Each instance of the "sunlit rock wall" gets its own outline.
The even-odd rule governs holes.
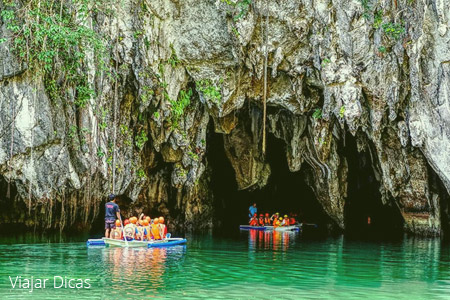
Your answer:
[[[114,119],[115,82],[94,67],[88,51],[84,66],[96,95],[84,108],[74,106],[75,88],[50,98],[43,79],[30,73],[11,51],[11,41],[0,44],[0,175],[18,192],[8,198],[6,190],[1,193],[4,203],[14,202],[19,209],[5,213],[5,222],[17,222],[52,227],[57,220],[68,226],[78,222],[89,224],[97,215],[102,198],[113,189],[130,203],[130,211],[148,209],[172,216],[177,224],[192,227],[210,227],[213,223],[213,196],[208,189],[208,163],[206,157],[208,123],[213,122],[216,132],[223,133],[225,152],[235,171],[239,189],[256,189],[266,185],[271,170],[262,151],[264,55],[268,55],[268,89],[266,130],[286,143],[286,157],[291,172],[302,171],[305,164],[309,165],[308,182],[325,211],[337,226],[344,228],[344,205],[347,194],[348,159],[341,150],[347,131],[356,137],[358,150],[370,153],[376,179],[379,183],[383,203],[399,209],[405,221],[406,230],[419,234],[435,235],[441,232],[442,192],[430,185],[431,172],[438,174],[445,194],[450,191],[450,16],[450,4],[446,1],[332,1],[153,0],[136,2],[122,1],[123,5],[113,5],[115,15],[93,14],[87,24],[104,37],[111,50],[110,59],[118,64],[118,114]],[[174,100],[190,88],[193,92],[188,105],[174,127]],[[116,148],[116,172],[113,180],[111,158]],[[1,36],[10,37],[7,27],[2,23]],[[116,144],[112,145],[115,127],[117,136]]]

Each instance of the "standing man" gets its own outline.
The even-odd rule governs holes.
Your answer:
[[[120,211],[119,207],[116,202],[116,195],[110,193],[109,197],[108,197],[110,201],[105,204],[105,237],[108,238],[110,237],[110,233],[111,229],[115,229],[115,221],[116,219],[120,219]]]
[[[249,209],[249,216],[250,220],[256,213],[257,215],[257,210],[256,203],[252,203],[254,204],[250,206]]]

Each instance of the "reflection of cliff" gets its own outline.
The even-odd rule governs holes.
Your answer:
[[[275,138],[285,152],[277,159],[286,161],[291,173],[301,173],[302,184],[310,189],[312,205],[319,206],[334,227],[358,226],[347,223],[345,208],[352,189],[358,187],[349,174],[356,165],[370,171],[377,196],[371,204],[380,220],[386,214],[408,231],[419,234],[437,235],[450,224],[448,210],[450,183],[449,126],[450,33],[448,29],[450,5],[448,1],[408,1],[393,5],[382,2],[383,14],[374,27],[375,12],[356,2],[351,5],[342,0],[334,1],[330,7],[295,0],[273,1],[265,8],[264,1],[256,0],[244,10],[223,1],[148,1],[143,5],[126,0],[119,6],[114,6],[112,15],[99,6],[80,26],[91,31],[104,47],[103,65],[87,40],[70,47],[55,47],[51,60],[20,62],[12,49],[15,42],[7,24],[2,23],[0,34],[6,41],[0,44],[0,187],[1,224],[12,223],[41,228],[87,226],[98,216],[103,197],[113,189],[130,203],[130,210],[141,209],[171,217],[177,225],[193,228],[212,227],[215,210],[221,210],[227,203],[215,203],[211,187],[211,168],[207,155],[213,131],[221,135],[225,155],[233,169],[236,189],[254,191],[268,186],[275,171],[263,151],[263,124],[268,137]],[[78,16],[78,6],[56,1],[46,12],[51,20],[53,11],[60,11],[59,4]],[[267,117],[263,116],[264,66],[268,69]],[[353,220],[366,213],[358,208],[363,196],[353,200]],[[19,9],[9,2],[0,4],[1,11]],[[83,57],[67,67],[67,57]],[[267,16],[267,30],[259,26]],[[352,150],[347,147],[349,137],[354,140]],[[43,22],[42,18],[16,24]],[[397,27],[397,34],[387,29]]]

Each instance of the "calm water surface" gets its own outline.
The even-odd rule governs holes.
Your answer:
[[[309,240],[296,233],[243,232],[233,237],[217,237],[212,235],[188,236],[188,245],[157,249],[141,249],[86,247],[84,236],[61,241],[32,237],[0,238],[0,299],[181,299],[409,299],[450,299],[450,247],[438,239],[417,239],[407,238],[394,242],[370,242],[352,241],[342,237]],[[33,291],[12,289],[8,276],[16,276],[41,278],[49,278],[50,287]],[[90,279],[91,289],[53,289],[53,276]]]

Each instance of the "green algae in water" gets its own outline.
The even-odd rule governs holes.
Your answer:
[[[232,238],[218,237],[210,235],[198,236],[188,236],[188,245],[168,248],[141,249],[86,247],[84,237],[55,243],[53,239],[34,239],[27,243],[28,239],[20,239],[21,244],[11,244],[12,239],[0,239],[0,299],[151,299],[339,299],[448,299],[450,294],[450,247],[437,239],[405,239],[394,242],[364,242],[347,240],[342,237],[319,240],[306,240],[296,233],[270,233],[262,232],[242,232],[240,236]],[[48,278],[50,283],[54,276],[66,276],[70,278],[90,279],[91,289],[55,289],[51,287],[33,291],[12,289],[8,276],[18,276],[26,277]]]

